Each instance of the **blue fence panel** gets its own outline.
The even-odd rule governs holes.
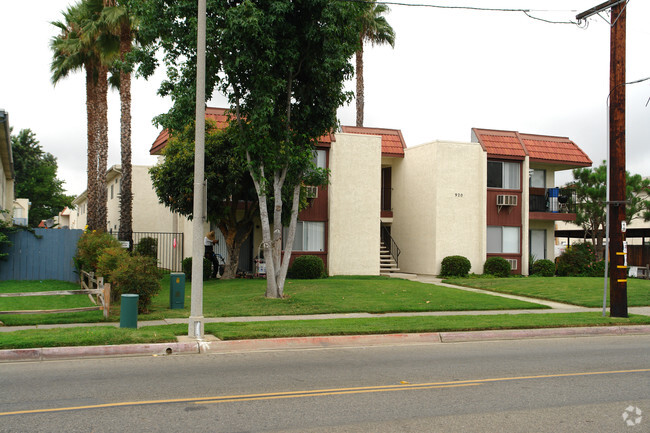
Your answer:
[[[84,230],[52,229],[35,229],[35,232],[41,239],[26,231],[21,231],[8,235],[12,245],[3,251],[10,253],[6,261],[0,260],[0,280],[40,280],[49,279],[74,282],[78,281],[78,276],[74,267],[73,258],[76,253],[78,241]]]

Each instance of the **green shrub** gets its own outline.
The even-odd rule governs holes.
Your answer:
[[[150,237],[143,237],[140,241],[135,248],[135,252],[140,255],[145,256],[151,257],[157,260],[157,239]]]
[[[188,257],[182,260],[182,269],[186,276],[186,281],[191,281],[192,269],[192,257]],[[207,259],[203,256],[203,279],[204,281],[210,278],[212,271],[212,263]]]
[[[510,276],[511,267],[508,261],[501,257],[489,257],[486,261],[484,265],[484,273],[487,274],[493,275],[496,277],[504,278]]]
[[[121,293],[113,275],[115,271],[122,262],[130,259],[130,255],[127,250],[120,247],[111,247],[104,250],[98,259],[97,270],[97,275],[103,277],[105,283],[109,283],[112,285],[111,290],[111,301],[115,302],[119,300]]]
[[[138,313],[147,313],[153,297],[161,290],[161,286],[160,281],[161,275],[157,267],[156,261],[150,257],[137,255],[133,256],[129,255],[127,260],[121,261],[113,272],[112,276],[119,291],[123,294],[138,294]]]
[[[597,257],[593,245],[588,243],[578,243],[580,244],[569,245],[565,250],[556,260],[557,266],[557,272],[558,276],[592,276],[592,269],[597,261]],[[604,264],[602,270],[604,271]]]
[[[302,279],[316,279],[324,277],[324,263],[319,257],[311,255],[305,255],[296,257],[288,272],[289,278]]]
[[[534,275],[546,277],[550,277],[554,276],[555,272],[555,264],[551,260],[544,259],[538,260],[533,263],[531,270],[531,275]]]
[[[448,256],[443,259],[441,265],[441,276],[454,276],[463,277],[467,276],[471,268],[471,264],[469,260],[463,256],[456,255],[452,256]]]
[[[77,252],[74,258],[75,267],[80,271],[95,272],[97,268],[98,260],[106,248],[119,248],[121,245],[113,236],[105,232],[99,231],[93,231],[91,232],[85,232],[80,238],[77,244]]]

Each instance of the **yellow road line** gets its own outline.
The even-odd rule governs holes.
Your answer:
[[[394,391],[404,391],[422,389],[448,388],[466,386],[474,386],[489,383],[519,380],[545,379],[552,378],[589,376],[631,373],[650,372],[650,368],[646,369],[623,370],[592,372],[585,372],[524,376],[493,378],[413,384],[403,384],[376,386],[324,389],[237,395],[172,399],[107,403],[103,404],[69,407],[40,409],[4,412],[0,412],[0,416],[45,413],[117,407],[175,403],[194,403],[198,404],[262,400],[317,396]]]

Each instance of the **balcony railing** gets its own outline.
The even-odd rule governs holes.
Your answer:
[[[529,212],[572,213],[576,213],[576,195],[575,190],[571,189],[557,188],[530,188],[529,201]]]

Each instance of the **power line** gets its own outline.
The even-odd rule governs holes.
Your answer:
[[[493,8],[466,6],[456,6],[431,4],[413,3],[408,3],[392,1],[358,0],[338,0],[355,3],[367,3],[380,4],[390,6],[399,6],[425,8],[443,9],[452,10],[463,10],[489,12],[512,12],[523,13],[529,18],[552,24],[568,24],[579,25],[579,23],[574,21],[554,21],[545,19],[531,15],[531,13],[546,12],[576,12],[576,10],[564,10],[532,9],[510,8]]]

